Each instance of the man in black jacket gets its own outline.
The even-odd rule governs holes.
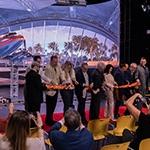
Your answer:
[[[85,105],[87,94],[87,88],[89,87],[90,83],[90,75],[88,71],[88,64],[84,62],[81,66],[81,67],[76,70],[76,79],[79,84],[77,86],[76,84],[75,91],[78,101],[78,112],[80,113],[82,122],[85,126],[87,123],[87,121],[85,115]]]
[[[97,69],[93,72],[92,77],[93,86],[92,91],[92,97],[90,107],[90,120],[96,119],[100,118],[99,117],[100,101],[104,99],[105,97],[105,93],[103,88],[104,78],[104,72],[105,64],[101,62],[100,61],[97,65]]]
[[[31,112],[36,112],[36,111],[40,112],[40,106],[43,101],[43,94],[42,89],[43,91],[43,86],[41,81],[41,77],[38,72],[39,72],[40,67],[39,63],[35,62],[33,64],[32,62],[31,69],[27,74],[25,78],[26,80],[25,86],[26,90],[25,97],[25,107],[26,111]]]

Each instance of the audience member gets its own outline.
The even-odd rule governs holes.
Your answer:
[[[139,145],[142,140],[148,138],[150,138],[150,129],[149,131],[150,125],[150,107],[149,107],[150,105],[146,104],[148,103],[144,101],[149,110],[148,114],[145,114],[135,107],[136,99],[138,98],[142,100],[143,98],[141,94],[137,93],[135,94],[127,100],[126,105],[131,114],[132,115],[133,115],[138,122],[138,127],[136,131],[135,137],[134,137],[133,141],[131,141],[130,145],[128,146],[134,150],[138,150],[139,149]]]
[[[0,139],[0,150],[35,150],[33,149],[41,150],[45,150],[45,147],[43,133],[41,129],[39,129],[40,135],[39,137],[35,138],[30,137],[30,116],[28,112],[24,111],[16,111],[10,118],[7,126],[5,135],[1,136]],[[42,123],[39,112],[37,115],[37,124],[39,128],[41,127]]]
[[[64,120],[62,120],[53,125],[51,130],[49,133],[49,137],[52,144],[55,150],[92,150],[93,142],[92,134],[82,125],[80,115],[76,110],[72,109],[68,109],[65,113],[64,118]],[[66,133],[58,130],[63,126],[61,125],[65,125],[67,128],[68,129]]]

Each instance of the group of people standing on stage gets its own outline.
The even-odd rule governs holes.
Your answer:
[[[50,63],[45,67],[44,71],[40,71],[41,60],[41,56],[35,56],[33,62],[31,66],[26,73],[26,78],[25,76],[26,81],[24,90],[25,104],[25,109],[30,112],[40,111],[40,105],[43,101],[43,90],[46,94],[46,124],[51,125],[55,123],[53,119],[53,115],[57,102],[58,94],[59,90],[48,90],[44,83],[52,85],[68,85],[66,89],[60,90],[60,92],[64,105],[64,112],[73,106],[73,102],[74,94],[75,92],[78,102],[78,107],[77,109],[81,116],[81,119],[84,124],[88,124],[87,123],[85,112],[85,105],[88,91],[91,93],[90,114],[90,120],[99,118],[100,102],[105,99],[106,103],[105,112],[105,117],[109,117],[112,119],[118,115],[118,111],[119,107],[122,103],[122,100],[124,100],[133,94],[136,89],[136,87],[114,90],[114,86],[115,87],[129,83],[138,82],[142,83],[139,89],[144,95],[146,91],[148,86],[149,71],[146,66],[146,59],[141,57],[140,66],[134,63],[130,64],[129,68],[127,64],[120,64],[120,66],[116,68],[109,64],[105,66],[104,62],[99,62],[95,70],[90,72],[88,64],[89,63],[83,62],[79,68],[74,68],[73,64],[69,61],[66,61],[64,64],[60,65],[58,56],[55,55],[50,57]],[[114,94],[115,91],[118,94]]]

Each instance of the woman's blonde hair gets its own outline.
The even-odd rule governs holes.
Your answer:
[[[24,111],[16,111],[10,118],[8,124],[7,123],[6,133],[6,137],[10,143],[11,149],[14,150],[27,150],[26,145],[26,141],[27,137],[30,135],[30,116],[28,112]]]
[[[73,68],[73,64],[69,61],[67,61],[63,64],[63,68],[62,68],[65,72],[66,73],[66,70],[71,76],[72,74]],[[66,78],[68,78],[67,75],[68,74],[66,74]],[[71,66],[71,68],[68,67]],[[69,71],[69,69],[70,69],[70,70]]]

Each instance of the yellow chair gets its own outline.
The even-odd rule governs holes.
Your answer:
[[[128,147],[130,142],[124,142],[126,143],[116,144],[107,145],[101,148],[101,150],[127,150]]]
[[[99,140],[105,138],[105,135],[107,135],[108,127],[109,122],[110,118],[105,118],[107,119],[103,119],[99,120],[101,119],[91,120],[88,122],[88,127],[87,127],[89,131],[93,134],[93,139],[95,140]]]
[[[129,129],[127,130],[134,131],[135,129],[135,118],[134,120],[133,116],[129,115],[127,116],[122,116],[118,118],[116,124],[116,128],[112,130],[109,130],[108,133],[116,136],[122,136],[122,134],[124,130],[125,129]]]
[[[150,138],[149,138],[142,140],[139,147],[139,150],[150,150]]]

